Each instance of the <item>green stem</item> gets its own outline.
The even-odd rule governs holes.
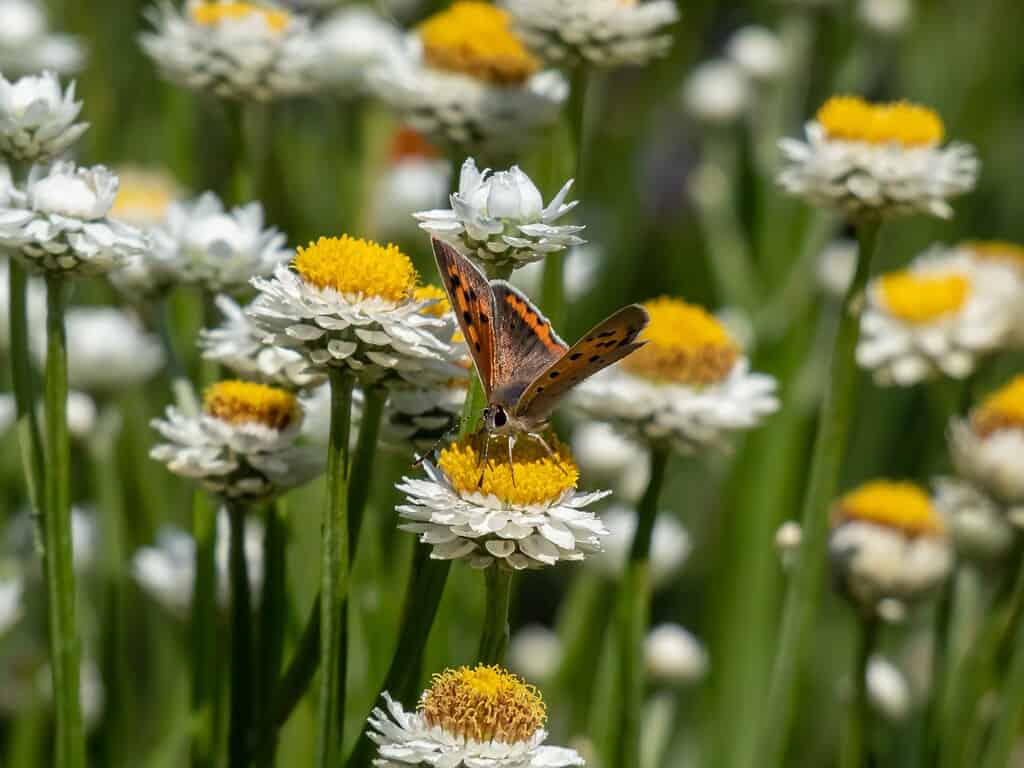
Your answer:
[[[1010,764],[1010,755],[1019,737],[1021,723],[1024,712],[1024,625],[1018,621],[1014,626],[1016,633],[1010,664],[1000,702],[999,714],[993,726],[990,740],[981,762],[982,768],[1002,768]]]
[[[35,525],[37,549],[45,556],[45,549],[42,545],[43,539],[44,493],[44,455],[35,403],[38,390],[29,351],[27,308],[27,296],[28,280],[25,270],[15,258],[8,258],[9,280],[9,322],[13,386],[16,405],[18,441],[31,511]]]
[[[67,419],[67,356],[64,317],[67,287],[63,276],[49,273],[46,278],[47,300],[47,354],[45,384],[46,456],[47,461],[45,514],[47,596],[48,600],[50,650],[56,720],[56,764],[64,768],[85,768],[85,738],[79,698],[80,641],[76,624],[76,593],[71,532],[70,485],[70,446]]]
[[[263,748],[254,753],[257,765],[263,768],[273,768],[277,744],[277,729],[274,722],[274,697],[283,655],[286,593],[286,545],[288,536],[286,500],[279,498],[266,509],[264,540],[264,576],[260,605],[259,653],[256,670],[258,688],[256,700],[259,708],[258,725],[260,738],[265,742]]]
[[[359,539],[365,509],[369,496],[378,439],[388,390],[380,387],[366,387],[364,391],[364,403],[356,446],[351,469],[351,480],[348,491],[349,525],[350,546],[354,554]]]
[[[849,705],[840,758],[840,768],[863,768],[868,749],[865,744],[869,735],[870,717],[867,684],[867,671],[869,662],[877,640],[879,625],[878,619],[872,615],[859,618],[856,658],[853,673],[853,696]]]
[[[803,539],[799,557],[801,566],[794,574],[786,595],[779,643],[769,691],[770,711],[763,725],[761,763],[768,768],[783,765],[793,722],[797,691],[803,664],[813,635],[826,557],[828,525],[827,507],[836,496],[854,405],[858,370],[855,361],[855,351],[860,329],[859,307],[868,278],[877,240],[879,225],[878,220],[863,220],[857,224],[859,250],[856,274],[844,300],[843,311],[831,359],[829,385],[820,414],[809,481],[804,501],[802,516]]]
[[[479,663],[487,665],[501,664],[510,638],[509,617],[513,572],[508,568],[496,563],[485,570],[485,581],[486,589],[484,622],[477,659]]]
[[[649,574],[649,557],[660,494],[665,480],[669,454],[668,446],[656,445],[652,447],[650,480],[637,510],[637,526],[623,577],[617,596],[619,674],[621,682],[619,712],[611,763],[622,768],[639,768],[641,721],[645,695],[643,642],[649,618],[651,594]]]
[[[215,764],[216,750],[216,709],[217,691],[215,671],[218,665],[218,632],[217,579],[215,559],[217,527],[216,522],[216,510],[204,492],[197,490],[193,494],[192,529],[195,545],[195,579],[192,600],[192,686],[191,699],[192,719],[196,723],[191,749],[192,768],[210,768]]]
[[[230,529],[229,565],[231,586],[231,614],[232,618],[231,639],[231,682],[228,768],[243,768],[248,765],[248,744],[253,703],[250,683],[255,671],[252,667],[252,618],[250,589],[245,548],[245,523],[248,510],[247,505],[235,500],[228,505]]]
[[[348,515],[349,443],[352,393],[354,382],[351,373],[333,367],[330,372],[331,404],[331,421],[327,463],[328,503],[324,513],[321,570],[320,670],[321,674],[316,754],[318,768],[336,768],[342,738],[341,727],[344,699],[340,680],[343,618],[349,581],[349,526]]]

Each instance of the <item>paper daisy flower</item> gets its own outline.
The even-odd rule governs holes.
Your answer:
[[[25,262],[38,271],[90,274],[106,272],[119,263],[145,249],[148,243],[139,230],[108,217],[118,189],[118,178],[102,165],[84,169],[69,162],[59,162],[44,170],[42,166],[32,166],[24,193],[12,192],[12,207],[0,209],[0,244],[15,251]]]
[[[861,317],[861,335],[856,352],[858,364],[872,372],[879,383],[907,386],[941,374],[962,380],[973,371],[978,358],[1004,345],[1013,327],[1017,292],[997,271],[976,268],[969,258],[947,255],[940,249],[917,258],[907,269],[878,276],[870,281],[866,290],[866,305]]]
[[[1,0],[0,5],[0,71],[10,75],[34,74],[46,70],[51,70],[61,74],[71,74],[81,69],[85,59],[85,51],[81,42],[75,37],[50,33],[43,8],[34,0]]]
[[[787,192],[812,204],[836,209],[851,217],[870,216],[889,217],[921,212],[948,219],[954,213],[948,201],[973,189],[978,172],[978,161],[971,146],[959,142],[943,146],[944,126],[938,115],[930,109],[905,102],[872,104],[856,97],[835,97],[826,102],[805,128],[806,141],[784,139],[779,142],[785,163],[777,181]]]
[[[955,419],[950,426],[949,441],[952,458],[958,474],[1004,504],[1017,508],[1024,504],[1024,375],[1019,375],[1006,385],[990,395],[971,411],[968,420]]]
[[[987,495],[967,481],[951,477],[941,477],[934,481],[935,495],[934,504],[945,516],[959,555],[983,562],[996,560],[1010,553],[1016,538],[1015,525],[1024,525],[1024,503],[1008,506]]]
[[[393,137],[388,165],[373,192],[373,223],[375,231],[390,237],[411,237],[417,234],[414,216],[416,212],[433,209],[443,205],[449,196],[451,164],[417,133],[409,128],[402,128]]]
[[[348,367],[365,384],[389,384],[404,380],[421,386],[459,376],[463,369],[453,362],[456,352],[452,340],[456,327],[453,319],[424,312],[437,299],[418,300],[414,291],[418,277],[410,259],[393,245],[383,246],[373,242],[346,237],[321,239],[305,248],[299,248],[291,267],[278,266],[272,279],[257,279],[252,282],[261,293],[247,310],[250,319],[264,332],[267,342],[301,352],[312,366],[324,371],[329,366]]]
[[[506,5],[515,20],[515,26],[529,46],[544,60],[560,65],[581,63],[602,68],[642,65],[667,52],[673,41],[667,28],[678,20],[679,14],[676,4],[669,0],[506,0]]]
[[[372,70],[370,78],[374,94],[392,107],[407,123],[434,142],[460,152],[477,151],[506,156],[525,144],[539,128],[554,123],[569,92],[564,76],[553,70],[541,71],[541,63],[530,54],[510,29],[507,12],[488,3],[465,0],[457,0],[450,8],[424,21],[404,44],[401,55]]]
[[[539,189],[518,166],[492,174],[489,169],[479,172],[473,158],[468,158],[462,165],[458,191],[450,195],[451,209],[425,211],[415,214],[422,228],[433,236],[452,244],[482,266],[519,266],[543,259],[547,255],[584,242],[577,234],[585,228],[580,225],[557,225],[553,223],[572,210],[579,201],[565,202],[573,180],[568,181],[545,208]]]
[[[45,72],[39,75],[26,75],[12,82],[0,75],[0,153],[8,158],[24,162],[47,161],[62,153],[87,130],[88,124],[75,122],[82,108],[82,101],[75,101],[75,84],[71,83],[62,91],[59,80],[53,72]]]
[[[318,54],[315,75],[327,87],[342,96],[361,96],[368,88],[367,75],[372,68],[388,64],[402,53],[402,33],[395,25],[385,19],[370,5],[356,4],[343,7],[318,24],[314,29]]]
[[[643,441],[668,440],[679,449],[687,452],[706,445],[725,446],[730,433],[757,426],[762,419],[779,408],[774,377],[750,372],[748,360],[719,321],[701,308],[672,298],[664,297],[644,303],[652,320],[639,337],[649,343],[617,365],[578,385],[571,399],[577,409],[590,418],[611,423],[635,439]]]
[[[197,284],[211,292],[237,290],[246,286],[253,277],[269,275],[277,265],[288,260],[294,253],[285,246],[285,236],[275,228],[266,226],[262,206],[255,202],[228,210],[214,193],[208,191],[193,201],[173,202],[168,206],[164,223],[151,231],[152,249],[146,256],[147,267],[156,285],[167,285],[175,283]]]
[[[662,624],[652,629],[645,638],[644,645],[645,662],[648,674],[655,681],[668,684],[679,685],[691,684],[699,681],[706,675],[709,665],[707,652],[696,638],[683,627],[677,624]]]
[[[266,3],[193,0],[187,0],[183,13],[165,0],[147,14],[154,31],[141,36],[142,47],[155,62],[166,79],[190,89],[210,93],[225,99],[267,101],[309,92],[315,85],[314,71],[319,51],[306,19]]]
[[[914,484],[873,480],[842,497],[833,507],[829,550],[833,566],[843,591],[869,613],[877,613],[881,602],[887,601],[901,605],[922,597],[939,585],[950,573],[953,563],[953,552],[946,524],[926,493]]]
[[[399,528],[420,535],[421,542],[432,546],[432,559],[465,558],[472,567],[483,568],[496,562],[517,570],[553,565],[563,560],[582,560],[586,554],[600,550],[600,537],[609,533],[598,517],[585,509],[610,492],[579,493],[576,488],[579,473],[567,449],[555,440],[553,458],[534,440],[520,439],[515,445],[510,462],[505,439],[494,438],[485,464],[472,435],[442,450],[436,464],[425,460],[426,479],[404,478],[398,487],[407,497],[397,510],[406,522]]]
[[[224,381],[211,386],[205,393],[203,412],[192,417],[172,406],[167,409],[165,419],[154,420],[152,424],[165,440],[150,451],[151,458],[165,463],[171,472],[195,480],[208,491],[229,498],[262,499],[282,490],[304,483],[322,471],[322,464],[312,453],[294,445],[302,423],[302,412],[295,397],[287,391],[249,382]]]
[[[500,667],[479,665],[473,668],[448,669],[432,678],[431,685],[422,695],[416,712],[408,712],[386,692],[382,695],[387,709],[375,708],[370,717],[367,735],[378,747],[378,757],[373,764],[379,768],[400,768],[417,765],[487,768],[564,768],[584,765],[584,761],[575,750],[544,745],[546,710],[539,691]]]

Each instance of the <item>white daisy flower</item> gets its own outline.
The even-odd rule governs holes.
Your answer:
[[[1004,345],[1013,327],[1016,301],[1019,297],[1012,283],[1006,281],[999,270],[979,268],[968,258],[956,254],[948,255],[941,248],[924,253],[906,269],[872,278],[866,289],[866,304],[861,317],[861,334],[856,353],[859,366],[872,371],[879,384],[908,386],[939,374],[962,380],[973,371],[978,358]]]
[[[228,296],[223,294],[216,297],[215,303],[225,321],[215,329],[204,329],[200,331],[199,346],[205,359],[215,361],[242,377],[289,389],[300,389],[318,384],[324,379],[322,373],[310,371],[307,359],[297,351],[268,344],[263,341],[265,334],[261,332],[246,314],[245,309]]]
[[[174,616],[183,619],[187,617],[191,606],[195,579],[195,542],[191,534],[174,526],[167,525],[157,531],[155,545],[139,548],[132,557],[131,574],[141,589]],[[247,517],[245,521],[244,547],[251,592],[258,595],[263,583],[263,545],[264,531],[262,523],[258,519]],[[228,602],[230,591],[229,562],[229,522],[225,509],[218,511],[215,559],[218,576],[218,600],[222,606]]]
[[[191,417],[173,406],[167,409],[166,418],[154,420],[152,424],[165,440],[150,450],[151,458],[165,463],[173,473],[196,480],[206,490],[227,498],[263,499],[275,493],[303,483],[320,473],[323,468],[319,453],[296,447],[295,441],[301,429],[302,412],[294,396],[286,391],[250,382],[224,381],[211,386],[205,394],[203,413]]]
[[[75,122],[82,108],[82,101],[75,101],[75,82],[71,82],[63,92],[56,74],[48,71],[38,75],[26,75],[11,82],[0,74],[0,153],[11,159],[24,162],[38,162],[47,161],[61,154],[87,130],[88,124]]]
[[[363,384],[390,384],[402,380],[422,386],[447,380],[462,373],[452,339],[456,329],[453,317],[436,317],[423,311],[437,303],[437,299],[418,300],[414,290],[418,277],[411,261],[393,245],[386,246],[345,236],[338,238],[323,238],[298,251],[291,268],[279,265],[272,279],[255,279],[253,283],[261,293],[246,311],[252,322],[264,332],[266,342],[301,352],[315,369],[326,370],[327,366],[346,367],[357,374]]]
[[[0,639],[13,626],[17,623],[23,613],[23,602],[24,587],[22,575],[13,563],[9,565],[0,561]]]
[[[869,660],[865,671],[868,696],[871,706],[888,720],[896,722],[903,720],[911,709],[911,695],[909,683],[899,667],[881,655],[873,655]]]
[[[712,59],[699,65],[690,72],[684,81],[682,93],[683,102],[688,112],[701,121],[710,125],[725,125],[733,123],[740,119],[749,107],[752,95],[749,81],[740,67],[732,61],[725,59]]]
[[[668,27],[679,20],[677,5],[670,0],[539,0],[504,0],[515,21],[516,27],[530,47],[544,60],[558,64],[575,64],[581,62],[594,67],[607,68],[642,65],[666,53],[673,42]]]
[[[652,319],[639,338],[649,343],[617,365],[578,385],[571,398],[575,407],[587,417],[611,423],[633,439],[641,442],[667,440],[686,453],[707,445],[726,447],[731,433],[757,426],[762,419],[778,410],[777,383],[771,376],[749,372],[749,362],[718,320],[699,307],[664,296],[644,304]]]
[[[522,628],[512,635],[508,648],[509,667],[529,679],[543,681],[551,680],[557,672],[561,662],[562,648],[558,634],[543,625],[533,624]]]
[[[352,96],[364,94],[368,88],[367,76],[371,69],[383,65],[402,55],[403,36],[400,30],[392,23],[381,16],[371,5],[355,4],[338,9],[314,28],[318,53],[315,75],[325,86],[342,95]]]
[[[993,393],[972,410],[968,420],[954,419],[950,427],[949,440],[951,455],[958,474],[1001,503],[1013,509],[1014,522],[1024,525],[1024,451],[1024,375],[1019,375],[1006,385]]]
[[[553,223],[571,211],[579,201],[564,203],[573,182],[568,181],[545,208],[539,189],[518,166],[492,174],[488,168],[480,173],[472,157],[462,164],[458,191],[450,196],[451,209],[425,211],[415,214],[422,228],[433,236],[452,244],[479,264],[486,266],[518,266],[530,263],[584,242],[577,234],[585,228],[581,225],[557,225]]]
[[[674,685],[691,684],[700,681],[707,673],[709,664],[707,652],[696,638],[683,627],[677,624],[661,624],[650,631],[644,641],[644,655],[648,674],[654,681]]]
[[[901,605],[924,597],[947,578],[953,566],[953,550],[945,522],[924,491],[912,484],[874,480],[843,496],[834,506],[829,548],[833,567],[842,590],[864,610],[877,614],[884,602]]]
[[[667,583],[678,573],[688,556],[692,547],[688,533],[676,517],[668,513],[660,513],[656,516],[650,551],[650,577],[652,586],[658,587]],[[603,550],[592,558],[592,562],[607,576],[614,579],[620,579],[624,573],[637,526],[637,515],[635,510],[621,506],[615,506],[602,512],[602,519],[610,534],[603,540]]]
[[[34,74],[48,69],[61,74],[71,74],[81,69],[85,60],[85,50],[79,38],[50,32],[44,10],[36,0],[0,0],[0,71],[10,75]]]
[[[373,223],[375,231],[386,237],[411,237],[418,234],[414,214],[419,211],[438,208],[448,199],[450,187],[451,164],[413,130],[406,127],[398,131],[393,138],[389,163],[373,192]]]
[[[600,538],[609,533],[598,517],[585,509],[611,492],[579,493],[576,488],[579,473],[566,448],[556,441],[551,447],[556,452],[552,458],[535,440],[521,439],[516,443],[510,460],[504,438],[493,438],[487,463],[481,461],[472,436],[441,450],[436,466],[428,460],[423,463],[428,477],[422,479],[404,478],[398,487],[407,497],[397,509],[404,522],[399,528],[419,535],[421,542],[432,546],[432,559],[466,559],[472,567],[485,568],[496,562],[516,570],[553,565],[564,560],[582,560],[586,554],[600,551]]]
[[[1000,279],[1011,286],[1016,298],[1012,303],[1014,310],[1013,327],[1007,341],[1013,348],[1024,348],[1024,247],[1016,244],[1002,241],[969,241],[953,246],[953,252],[964,256],[984,270],[998,273]]]
[[[198,284],[210,292],[242,289],[254,276],[267,276],[280,264],[288,260],[294,253],[285,246],[285,236],[275,228],[265,226],[263,206],[255,202],[228,210],[214,192],[206,192],[193,201],[173,202],[167,207],[165,223],[151,231],[152,249],[147,255],[148,267],[157,284],[184,283]]]
[[[267,101],[310,92],[316,85],[315,72],[319,50],[307,19],[266,3],[193,0],[187,0],[184,11],[180,11],[165,0],[147,14],[154,31],[141,36],[142,48],[156,63],[165,78],[189,89],[213,94],[224,99]]]
[[[108,217],[118,189],[118,178],[102,165],[84,169],[69,162],[57,162],[46,170],[38,164],[31,169],[24,194],[16,190],[12,192],[12,207],[0,208],[0,244],[16,251],[19,256],[37,270],[87,274],[106,272],[127,258],[144,250],[148,244],[141,231]]]
[[[145,331],[135,316],[114,307],[73,307],[67,311],[65,320],[68,352],[68,378],[70,387],[91,392],[113,393],[140,385],[155,375],[164,366],[164,351],[159,339]],[[46,341],[44,333],[37,333],[32,338],[36,358],[41,366],[46,364]]]
[[[502,668],[479,665],[474,668],[450,669],[434,676],[430,687],[422,695],[416,712],[408,712],[386,692],[382,695],[387,709],[375,708],[370,717],[367,735],[378,746],[378,756],[372,763],[379,768],[402,768],[419,765],[477,768],[562,768],[585,765],[583,760],[575,750],[544,745],[546,712],[542,698],[536,689]]]
[[[777,80],[785,71],[787,63],[785,50],[778,36],[772,30],[759,26],[747,26],[736,31],[730,39],[726,47],[729,58],[752,80],[759,83],[769,83]]]
[[[1024,523],[1024,503],[1009,506],[1002,504],[976,488],[969,482],[954,477],[939,477],[933,483],[935,490],[934,504],[944,515],[948,523],[958,554],[981,562],[997,560],[1010,553],[1016,538],[1015,524]]]
[[[785,161],[777,182],[789,193],[815,205],[834,208],[852,217],[867,215],[887,217],[924,213],[944,218],[953,216],[949,200],[972,190],[980,167],[972,146],[960,142],[942,146],[944,126],[936,113],[924,107],[903,102],[875,105],[855,97],[835,97],[826,102],[805,128],[806,140],[782,139],[779,145]]]
[[[568,94],[567,80],[555,70],[541,71],[541,63],[531,56],[510,30],[507,13],[489,3],[458,0],[448,9],[426,20],[405,42],[401,55],[370,71],[370,82],[375,95],[393,108],[402,119],[433,142],[459,152],[476,152],[506,156],[523,146],[540,128],[555,123]]]

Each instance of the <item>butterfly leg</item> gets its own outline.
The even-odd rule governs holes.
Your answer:
[[[516,487],[513,457],[513,452],[517,437],[513,434],[509,434],[507,439],[508,457],[511,478],[513,487]]]
[[[490,440],[490,434],[485,432],[483,435],[484,443],[483,451],[481,455],[482,457],[478,464],[481,469],[480,476],[478,482],[478,488],[482,486],[488,459]]]
[[[562,464],[553,450],[540,433],[531,432],[527,435],[541,444],[549,456],[564,474],[569,474]]]

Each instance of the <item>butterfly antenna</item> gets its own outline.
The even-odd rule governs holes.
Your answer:
[[[569,475],[568,471],[564,467],[562,462],[558,460],[558,457],[540,433],[534,433],[530,432],[528,436],[539,442],[544,448],[548,455],[564,474]]]

